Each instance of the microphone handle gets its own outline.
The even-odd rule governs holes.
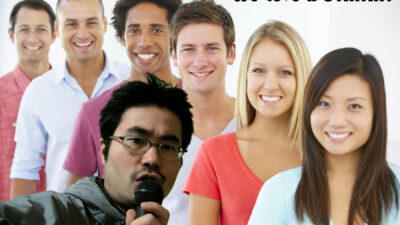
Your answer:
[[[142,210],[141,206],[138,206],[136,210],[136,214],[135,218],[137,218],[146,214],[148,213],[143,209]]]

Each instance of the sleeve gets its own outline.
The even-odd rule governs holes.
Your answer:
[[[204,142],[200,148],[195,160],[192,168],[188,178],[185,185],[183,192],[187,194],[193,193],[217,200],[221,200],[221,196],[219,187],[217,174],[215,169],[213,157],[212,152],[218,148],[210,143]]]
[[[23,225],[29,225],[33,224],[37,225],[58,224],[81,224],[79,225],[98,224],[93,219],[89,212],[85,207],[83,202],[75,200],[62,193],[48,192],[43,192],[32,195],[24,195],[6,202],[0,202],[0,225],[12,225],[16,224]]]
[[[290,217],[287,210],[288,209],[287,204],[290,199],[287,199],[287,196],[291,196],[287,189],[287,185],[284,184],[278,174],[265,183],[260,191],[256,202],[249,220],[248,225],[257,225],[261,224],[268,225],[273,225],[277,224],[284,225],[288,224],[288,218]]]
[[[42,100],[35,95],[34,91],[30,85],[23,96],[18,114],[15,135],[16,147],[10,174],[10,178],[17,178],[29,180],[39,180],[39,171],[44,163],[42,157],[46,152],[47,137],[48,136],[35,107],[37,102]]]
[[[86,110],[85,104],[83,104],[81,108],[75,121],[73,130],[71,138],[68,149],[68,152],[65,160],[63,166],[64,169],[72,173],[84,176],[91,176],[97,171],[96,152],[96,146],[94,142],[94,138],[90,128],[90,122],[87,115]]]

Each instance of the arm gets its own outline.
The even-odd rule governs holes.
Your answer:
[[[11,199],[12,199],[25,194],[31,194],[36,192],[37,181],[35,180],[29,180],[14,178],[15,179],[11,179]]]
[[[190,193],[189,198],[189,224],[192,225],[199,225],[203,224],[212,225],[218,225],[219,223],[220,207],[220,201],[214,199],[208,198],[204,196],[195,194],[194,193]]]
[[[69,172],[67,176],[66,186],[67,188],[81,179],[85,178],[86,176],[76,174],[72,173]]]
[[[149,213],[135,219],[136,212],[132,209],[128,210],[126,214],[126,224],[129,225],[167,225],[169,217],[169,212],[159,204],[154,202],[143,202],[141,205],[142,208]]]

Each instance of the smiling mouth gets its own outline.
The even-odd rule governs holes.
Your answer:
[[[209,71],[211,72],[188,72],[192,75],[197,77],[201,77],[210,76],[208,75],[212,74],[213,71]]]
[[[328,135],[327,136],[333,139],[338,139],[338,140],[347,138],[348,137],[353,133],[349,132],[336,133],[332,132],[324,132]]]
[[[93,41],[88,41],[90,42],[74,42],[74,45],[78,47],[87,47],[91,45],[92,45]]]
[[[42,47],[38,46],[26,46],[26,49],[31,50],[38,50]]]
[[[153,58],[157,55],[154,53],[145,54],[139,53],[135,53],[135,54],[139,59],[144,60],[148,60]]]

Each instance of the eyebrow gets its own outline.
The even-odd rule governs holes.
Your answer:
[[[356,97],[348,98],[347,101],[361,100],[365,101],[367,100],[363,97],[359,96]],[[326,97],[327,98],[332,99],[332,97],[325,94],[323,94],[322,97]]]
[[[150,24],[150,27],[154,28],[155,27],[161,27],[165,28],[166,26],[165,25],[153,23],[154,24]],[[142,25],[140,24],[132,23],[134,24],[130,24],[127,26],[128,28],[133,27],[139,27]]]
[[[135,126],[127,129],[127,133],[136,133],[145,136],[151,136],[152,134],[153,133],[143,128],[138,126]],[[178,137],[176,135],[164,134],[157,138],[164,141],[170,141],[178,143],[180,142]]]
[[[64,20],[66,21],[64,22],[74,22],[78,21],[78,19],[68,18]],[[100,19],[96,17],[91,17],[84,20],[87,21],[91,21],[96,20],[97,21]]]

